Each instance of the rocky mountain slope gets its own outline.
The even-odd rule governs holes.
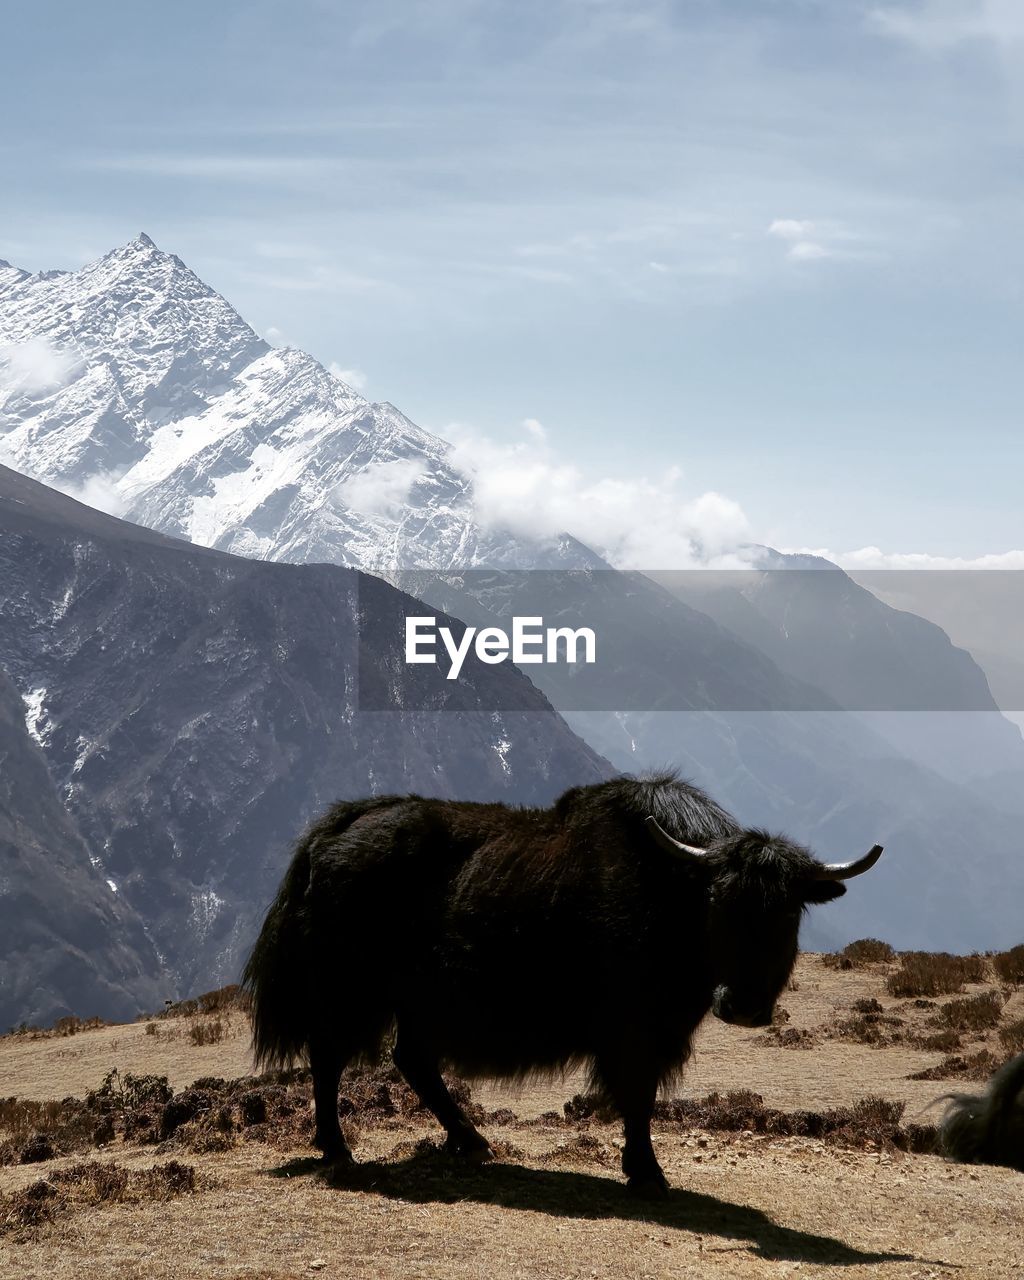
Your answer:
[[[158,957],[139,917],[122,898],[114,881],[104,878],[58,794],[40,747],[26,727],[26,705],[9,679],[0,670],[0,1031],[22,1021],[47,1023],[66,1014],[85,1009],[128,1020],[141,1008],[155,1007],[162,999]],[[30,709],[28,723],[36,728]]]
[[[9,675],[28,703],[24,710],[65,806],[84,839],[98,875],[117,884],[117,898],[143,919],[165,968],[168,995],[232,979],[302,823],[335,798],[396,790],[545,803],[570,785],[607,776],[609,767],[568,730],[534,686],[512,665],[488,666],[471,659],[458,683],[447,682],[437,667],[417,667],[416,712],[360,713],[357,683],[390,682],[401,662],[404,617],[413,602],[381,581],[332,565],[297,566],[245,560],[177,541],[97,512],[16,473],[0,467],[0,652]],[[17,846],[38,878],[60,869],[60,852],[35,828]],[[16,969],[30,962],[4,937],[4,964]]]

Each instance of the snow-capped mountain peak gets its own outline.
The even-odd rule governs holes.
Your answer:
[[[81,485],[97,474],[118,476],[147,453],[149,438],[156,424],[202,410],[227,387],[234,375],[269,348],[226,302],[175,256],[161,251],[145,233],[76,272],[19,273],[0,294],[0,445],[6,459],[18,468],[58,484]]]
[[[98,480],[111,505],[133,521],[201,543],[263,559],[332,561],[383,573],[390,569],[598,563],[577,544],[517,539],[480,526],[475,514],[470,479],[452,465],[450,444],[421,429],[389,403],[372,404],[306,352],[291,348],[270,348],[231,307],[182,262],[143,234],[76,272],[29,275],[10,267],[0,299],[0,458],[11,466],[61,488],[95,495]]]

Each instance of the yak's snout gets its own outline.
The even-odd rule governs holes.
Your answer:
[[[727,1024],[745,1027],[763,1027],[771,1024],[774,1012],[774,1002],[767,1005],[745,1007],[736,1001],[730,988],[720,985],[714,992],[712,1007],[713,1014]]]

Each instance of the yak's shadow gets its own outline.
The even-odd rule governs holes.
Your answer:
[[[325,1168],[322,1163],[299,1159],[270,1171],[274,1177],[291,1177],[318,1171],[322,1179],[338,1189],[357,1190],[417,1204],[474,1202],[542,1213],[564,1218],[640,1220],[669,1228],[735,1242],[766,1260],[812,1262],[838,1266],[906,1262],[950,1266],[907,1253],[862,1251],[835,1238],[782,1226],[758,1209],[681,1188],[672,1189],[664,1200],[639,1200],[611,1176],[597,1176],[568,1170],[539,1170],[510,1163],[466,1166],[432,1148],[419,1151],[395,1163],[369,1162],[350,1167]]]

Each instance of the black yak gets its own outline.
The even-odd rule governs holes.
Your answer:
[[[246,967],[257,1059],[264,1065],[283,1065],[306,1054],[313,1074],[317,1144],[328,1160],[352,1161],[338,1123],[337,1092],[341,1071],[354,1059],[372,1060],[393,1031],[395,1064],[447,1131],[447,1150],[473,1158],[487,1158],[488,1144],[449,1095],[440,1072],[442,1062],[470,1077],[520,1078],[586,1063],[593,1083],[624,1119],[623,1171],[634,1190],[662,1194],[667,1186],[651,1145],[650,1121],[657,1090],[679,1072],[689,1055],[693,1033],[708,1011],[742,1027],[767,1025],[796,960],[799,921],[804,907],[841,897],[844,880],[869,868],[882,852],[878,846],[858,862],[829,867],[785,838],[745,829],[696,787],[667,776],[642,780],[623,778],[568,791],[548,810],[392,796],[336,805],[303,836]]]
[[[993,1076],[985,1093],[980,1095],[953,1094],[939,1129],[939,1147],[946,1156],[959,1162],[1004,1165],[1024,1172],[1024,1054],[1020,1054],[1003,1065]]]

